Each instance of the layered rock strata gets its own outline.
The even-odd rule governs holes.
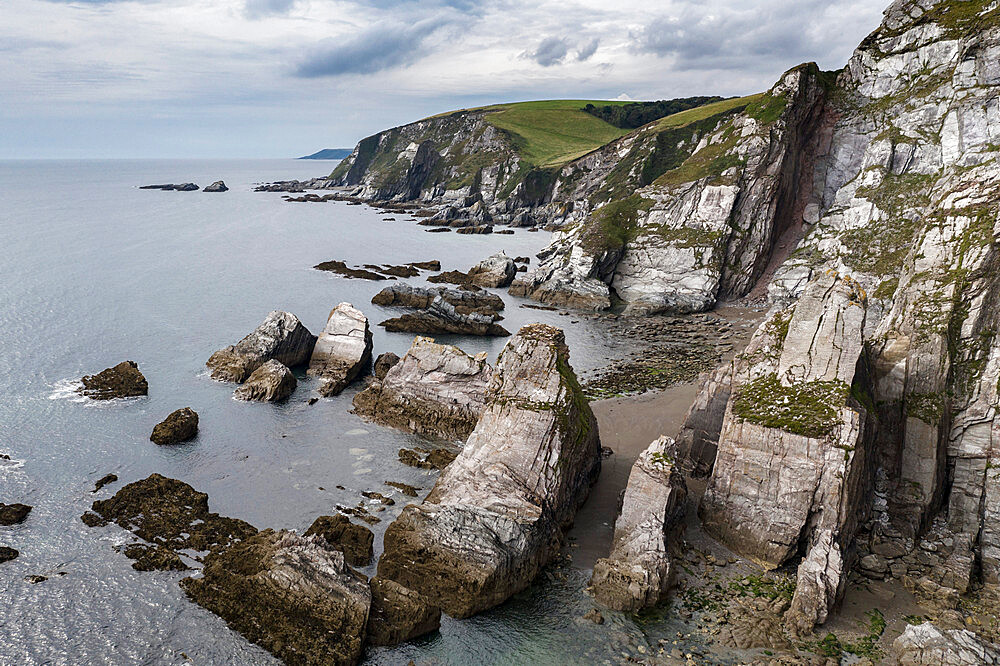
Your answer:
[[[349,303],[341,303],[330,312],[326,326],[318,338],[309,361],[308,374],[321,379],[320,394],[324,396],[338,395],[353,380],[370,369],[372,349],[372,336],[367,317]]]
[[[285,400],[293,393],[297,385],[297,380],[292,372],[288,367],[276,360],[272,359],[267,361],[253,371],[243,384],[234,391],[234,398],[245,401],[278,402]]]
[[[206,363],[213,379],[241,383],[247,379],[252,372],[269,360],[275,360],[290,368],[308,363],[317,339],[293,314],[274,310],[265,319],[257,329],[236,344],[215,352]]]

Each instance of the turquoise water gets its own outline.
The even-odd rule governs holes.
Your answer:
[[[258,527],[305,529],[318,515],[334,513],[334,504],[356,504],[365,490],[391,491],[383,481],[404,481],[430,490],[434,476],[399,464],[396,450],[419,443],[415,437],[367,424],[348,412],[355,389],[307,407],[313,386],[306,379],[291,400],[281,405],[238,403],[231,398],[233,386],[209,380],[203,364],[214,350],[239,340],[275,308],[294,312],[316,334],[332,306],[350,300],[377,323],[391,314],[369,302],[385,283],[349,280],[310,268],[322,260],[341,259],[353,264],[441,260],[444,269],[464,269],[501,248],[511,255],[532,255],[547,243],[547,232],[484,236],[428,233],[411,221],[385,222],[382,213],[360,205],[284,203],[280,194],[251,192],[253,182],[320,176],[332,164],[294,161],[0,161],[0,332],[0,454],[0,502],[28,502],[35,508],[23,526],[0,528],[0,544],[20,549],[20,558],[0,566],[0,664],[271,664],[275,659],[228,629],[223,621],[186,600],[176,582],[185,574],[135,571],[113,548],[134,539],[115,525],[90,530],[78,518],[92,502],[154,472],[178,478],[209,494],[212,511],[247,520]],[[623,646],[643,644],[643,633],[625,617],[612,617],[600,628],[578,618],[592,605],[583,591],[589,572],[571,567],[546,573],[537,585],[500,608],[465,621],[444,620],[441,632],[410,645],[368,653],[366,663],[505,664],[563,664],[620,660]],[[73,381],[126,359],[135,360],[151,385],[148,398],[99,404],[74,397]],[[200,413],[200,433],[195,442],[160,448],[147,440],[153,424],[184,405]],[[584,318],[566,331],[577,371],[598,367],[607,355],[598,325]],[[517,307],[519,301],[498,290],[508,304],[504,325],[511,330],[534,320],[567,327],[568,316]],[[141,184],[193,181],[203,186],[223,178],[232,190],[223,194],[141,191]],[[413,336],[375,329],[375,352],[405,353]],[[498,353],[504,340],[450,338],[469,352]],[[385,528],[405,503],[398,497],[375,529],[377,551]],[[112,471],[121,481],[93,495],[94,481]],[[36,573],[50,578],[34,585],[23,578]]]

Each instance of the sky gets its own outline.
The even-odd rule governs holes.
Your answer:
[[[768,89],[787,68],[813,60],[824,69],[842,68],[858,43],[879,24],[886,0],[409,0],[0,0],[0,159],[41,158],[222,158],[293,157],[325,148],[350,147],[366,135],[444,111],[493,103],[537,99],[662,99],[698,95],[743,95]]]

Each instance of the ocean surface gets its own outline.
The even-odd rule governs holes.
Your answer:
[[[393,312],[370,304],[371,296],[389,283],[347,279],[310,268],[325,259],[358,264],[440,260],[444,270],[465,269],[494,252],[532,256],[548,242],[545,232],[487,236],[429,233],[400,214],[393,223],[380,211],[344,203],[285,203],[277,193],[252,193],[253,183],[324,175],[335,163],[287,160],[142,161],[0,161],[0,455],[0,502],[23,502],[35,506],[24,525],[0,528],[0,544],[18,548],[21,557],[0,566],[0,664],[274,664],[275,658],[229,629],[221,619],[186,600],[177,582],[189,573],[137,572],[114,547],[137,540],[117,525],[88,529],[79,518],[93,502],[155,472],[182,480],[209,495],[211,510],[264,527],[304,530],[319,515],[336,513],[335,504],[355,505],[367,489],[391,494],[384,481],[404,481],[429,491],[435,475],[399,464],[397,449],[421,443],[419,438],[369,424],[348,412],[357,387],[308,407],[315,383],[304,379],[288,403],[245,404],[232,399],[233,385],[211,381],[203,365],[214,350],[240,340],[274,309],[291,311],[317,334],[338,302],[351,301],[373,321],[375,353],[407,351],[413,335],[385,332],[375,325]],[[365,664],[541,664],[614,663],[646,642],[646,626],[612,613],[600,631],[579,617],[593,606],[584,592],[589,571],[569,566],[546,570],[535,585],[499,608],[462,622],[444,618],[440,632],[401,647],[368,651]],[[580,372],[600,366],[609,355],[598,322],[518,307],[520,301],[497,289],[507,303],[504,325],[511,331],[536,320],[566,328],[573,366]],[[149,397],[100,403],[80,398],[73,390],[76,380],[127,359],[136,361],[149,382]],[[153,425],[185,405],[200,413],[198,439],[179,446],[159,447],[148,440]],[[231,189],[225,193],[145,191],[142,184],[191,181],[203,186],[222,178]],[[440,338],[473,353],[486,350],[494,360],[504,339]],[[406,503],[399,494],[374,528],[378,555],[383,531]],[[95,480],[114,472],[121,480],[93,494]],[[33,585],[25,578],[44,575],[49,579]]]

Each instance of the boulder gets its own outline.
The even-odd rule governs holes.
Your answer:
[[[293,532],[268,529],[227,549],[207,556],[201,578],[185,578],[180,585],[193,601],[224,619],[230,627],[288,664],[317,665],[321,664],[354,665],[361,657],[372,594],[366,579],[347,565],[342,551],[329,548],[321,536],[301,536]]]
[[[410,640],[439,629],[441,613],[440,609],[429,605],[419,594],[391,580],[375,577],[370,582],[372,603],[367,626],[367,644],[374,646],[391,646]]]
[[[19,551],[13,548],[5,546],[0,546],[0,564],[16,559],[19,555]]]
[[[7,526],[23,523],[33,508],[28,505],[18,503],[10,504],[6,504],[0,503],[0,525]]]
[[[338,395],[351,381],[367,370],[371,361],[372,345],[372,336],[367,319],[364,314],[349,303],[343,302],[330,312],[326,326],[318,338],[309,361],[308,375],[318,377],[322,382],[318,392],[325,396]]]
[[[196,551],[203,552],[227,547],[256,533],[256,529],[245,521],[221,516],[209,511],[207,495],[178,480],[153,474],[149,478],[128,484],[107,500],[94,501],[92,510],[103,518],[114,522],[145,540],[173,551]],[[85,522],[99,524],[97,520],[85,518]]]
[[[373,546],[374,536],[370,529],[363,526],[354,524],[345,516],[339,514],[334,516],[321,516],[316,519],[303,535],[306,536],[319,535],[333,548],[340,550],[344,553],[347,563],[353,566],[365,566],[369,564],[373,556]]]
[[[135,362],[131,361],[125,361],[94,375],[83,376],[82,383],[81,394],[96,400],[144,396],[148,394],[148,384]]]
[[[464,441],[473,430],[485,405],[485,393],[492,371],[484,352],[473,357],[454,346],[437,344],[431,338],[417,337],[404,357],[387,372],[383,380],[376,380],[353,398],[354,411],[362,417],[380,424],[419,434]]]
[[[680,525],[687,493],[683,477],[674,467],[672,456],[673,440],[662,436],[650,445],[638,458],[632,468],[625,491],[621,510],[615,524],[614,539],[611,555],[596,562],[590,583],[596,600],[609,608],[633,613],[655,605],[664,599],[673,583],[674,571],[670,551],[671,541]]]
[[[197,435],[199,419],[198,414],[190,408],[186,407],[171,413],[161,422],[155,426],[149,439],[157,444],[164,445],[180,443],[191,440]]]
[[[401,282],[385,288],[373,297],[372,303],[377,305],[403,307],[419,310],[428,310],[438,297],[454,306],[457,314],[465,315],[476,313],[492,317],[494,320],[500,318],[499,312],[505,308],[504,300],[496,295],[479,289],[471,290],[466,288],[454,289],[443,287],[435,288],[409,285]]]
[[[461,454],[444,470],[422,505],[408,505],[386,531],[383,554],[378,566],[378,577],[390,579],[421,594],[428,602],[455,617],[466,617],[499,604],[529,585],[539,571],[557,551],[563,530],[570,525],[599,471],[601,455],[597,423],[572,370],[563,333],[554,327],[537,324],[523,327],[504,348],[487,391],[487,405]]]
[[[253,371],[245,383],[235,390],[234,395],[237,400],[271,402],[278,402],[287,399],[294,391],[297,385],[297,381],[293,373],[288,367],[276,360],[271,359]]]
[[[236,344],[215,352],[205,364],[210,368],[212,379],[241,383],[247,379],[251,373],[269,360],[276,360],[290,368],[307,363],[317,340],[295,316],[286,312],[272,311],[256,330],[241,340]]]
[[[229,190],[224,181],[220,180],[221,181],[214,181],[211,185],[207,186],[202,190],[205,192],[224,192]]]
[[[408,332],[426,335],[446,334],[503,337],[509,336],[510,332],[494,321],[499,316],[494,312],[487,315],[474,311],[464,314],[454,305],[438,295],[426,309],[381,322],[379,325],[391,332]]]
[[[380,381],[384,379],[389,370],[397,364],[401,360],[395,353],[389,352],[385,352],[377,357],[374,366],[374,375],[376,380]]]
[[[472,267],[468,273],[472,283],[481,287],[506,288],[511,284],[517,272],[517,267],[514,260],[501,251],[491,256]]]
[[[976,636],[973,632],[963,629],[942,630],[929,621],[918,625],[908,625],[902,634],[893,642],[890,657],[890,663],[900,666],[980,666],[1000,664],[1000,646],[985,641]]]

